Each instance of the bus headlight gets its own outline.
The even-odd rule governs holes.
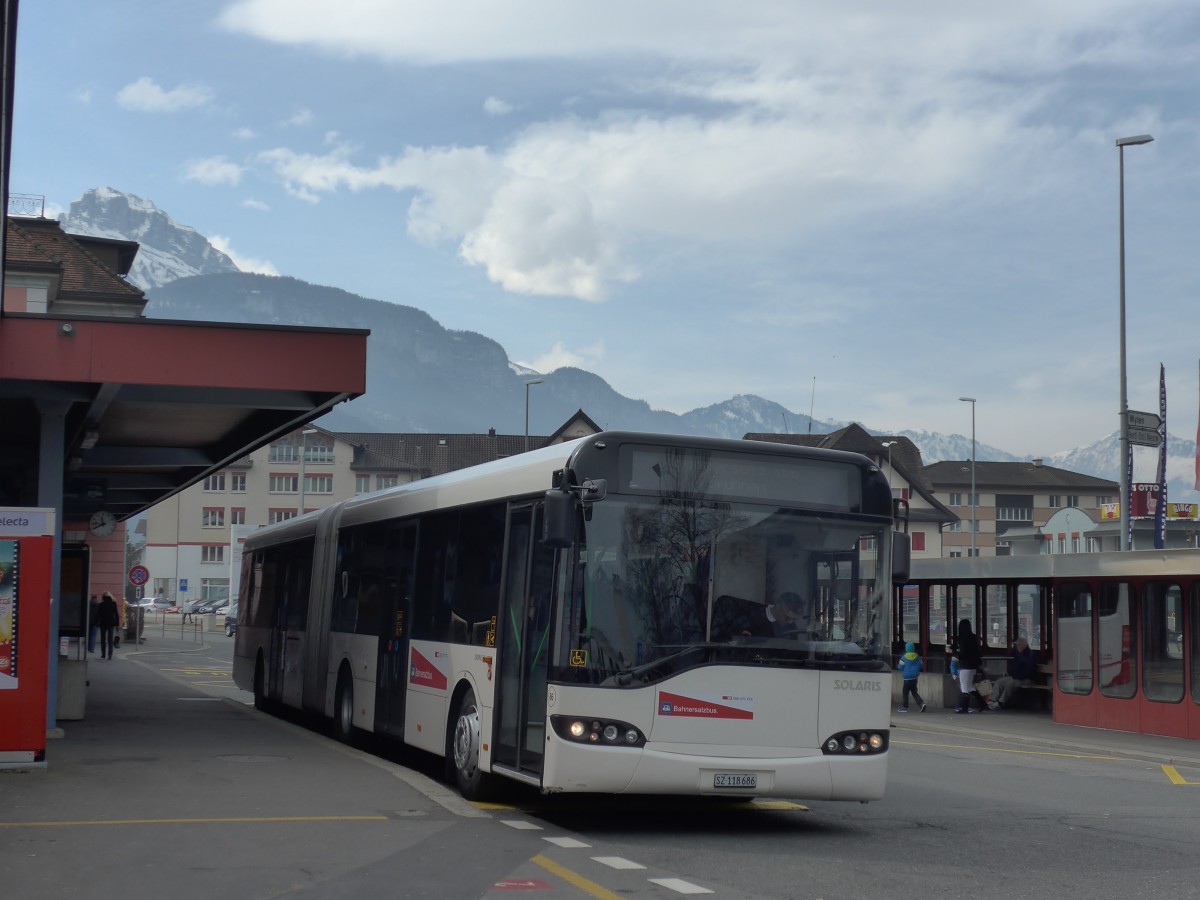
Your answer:
[[[553,730],[560,737],[573,743],[588,743],[630,747],[642,747],[646,742],[646,738],[639,729],[627,723],[617,720],[586,719],[555,715],[550,717]]]
[[[846,731],[831,736],[822,744],[822,750],[825,755],[871,755],[886,752],[888,744],[889,731]]]

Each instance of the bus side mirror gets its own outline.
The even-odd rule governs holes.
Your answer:
[[[543,543],[553,548],[565,548],[570,546],[574,540],[576,527],[577,501],[574,492],[555,489],[546,492],[543,513]]]
[[[911,561],[911,534],[893,531],[892,536],[892,578],[893,584],[902,584],[907,583],[910,577]]]

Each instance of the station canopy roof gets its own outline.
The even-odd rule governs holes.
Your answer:
[[[144,294],[123,280],[137,245],[64,234],[52,220],[7,220],[4,300],[0,327],[0,506],[38,506],[40,469],[62,464],[64,521],[84,519],[103,509],[126,519],[365,391],[367,330],[267,326],[143,318]],[[61,460],[56,458],[54,434],[64,434]]]

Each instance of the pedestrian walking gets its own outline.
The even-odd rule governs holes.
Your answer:
[[[918,691],[918,681],[919,675],[923,668],[923,660],[917,652],[915,643],[908,642],[904,653],[897,664],[897,668],[901,670],[903,679],[902,702],[897,711],[904,713],[910,710],[909,700],[910,696],[915,700],[915,704],[922,713],[926,710],[926,704]]]
[[[98,606],[97,621],[100,633],[101,659],[112,659],[113,651],[117,638],[117,630],[120,624],[120,614],[113,595],[105,591]]]

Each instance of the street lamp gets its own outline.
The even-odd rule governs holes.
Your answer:
[[[976,538],[977,522],[976,473],[976,458],[975,417],[976,399],[971,397],[959,397],[960,402],[970,402],[972,410],[971,416],[972,426],[971,486],[971,506],[972,510],[971,531],[971,556],[977,556]]]
[[[527,452],[529,448],[529,389],[532,385],[544,383],[542,379],[525,380],[525,422],[524,445],[524,450]]]
[[[1118,544],[1120,550],[1131,550],[1130,529],[1131,486],[1130,481],[1130,447],[1129,442],[1126,361],[1125,239],[1124,232],[1124,147],[1146,144],[1154,140],[1151,135],[1138,135],[1115,140],[1119,155],[1119,266],[1120,404],[1119,417],[1121,486],[1120,509],[1120,532]]]
[[[299,500],[298,515],[304,515],[305,489],[305,460],[308,441],[308,435],[318,433],[318,429],[312,428],[302,430],[301,435],[300,460],[299,481]]]
[[[889,488],[889,492],[891,492],[892,486],[892,467],[891,448],[899,441],[890,441],[882,442],[881,445],[887,449],[888,480]]]

